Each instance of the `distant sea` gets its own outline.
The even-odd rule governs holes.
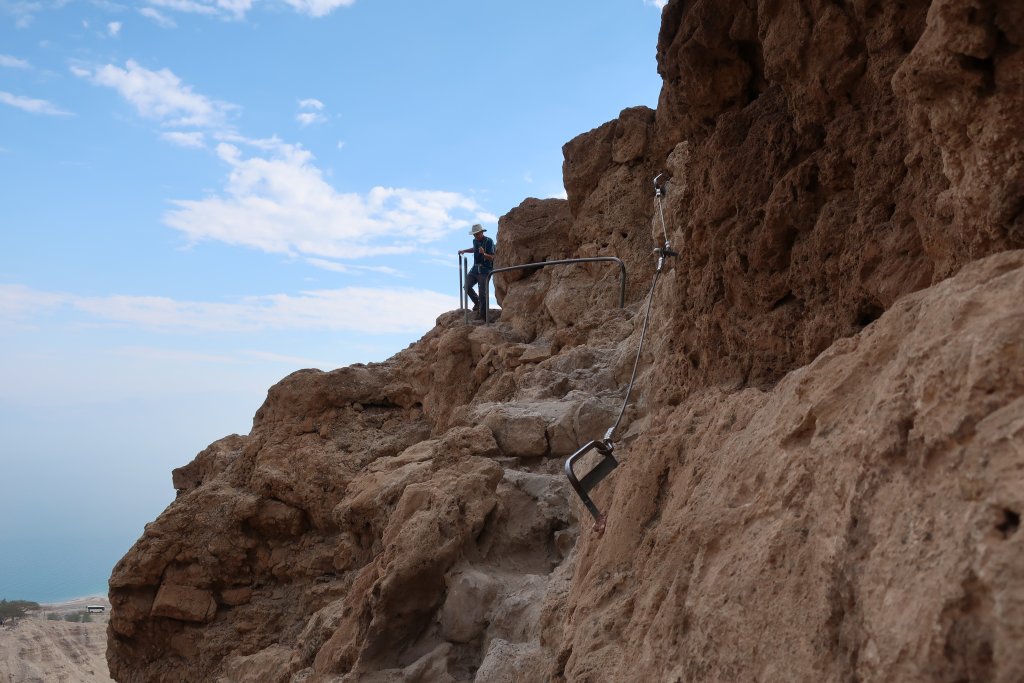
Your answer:
[[[60,602],[81,597],[107,594],[109,577],[114,566],[133,544],[136,539],[52,538],[0,538],[0,598],[10,600],[27,600],[43,603]]]

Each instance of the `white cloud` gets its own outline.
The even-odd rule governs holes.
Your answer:
[[[302,112],[296,115],[296,119],[301,125],[306,126],[316,123],[321,123],[327,120],[325,116],[316,112]]]
[[[355,269],[351,266],[325,259],[315,258],[307,258],[306,262],[316,267],[333,272],[342,273],[350,273]]]
[[[182,147],[191,148],[205,148],[205,135],[201,132],[188,132],[174,131],[172,132],[165,132],[161,133],[161,137],[171,143]]]
[[[113,22],[109,22],[107,25],[108,32],[110,36],[114,37],[118,36],[123,26],[122,22],[115,21]]]
[[[296,120],[303,126],[307,126],[316,123],[321,123],[327,121],[327,118],[321,113],[324,108],[324,104],[319,100],[312,98],[299,100],[299,105],[300,109],[309,110],[313,111],[302,111],[296,115]]]
[[[253,0],[148,0],[148,4],[168,10],[193,14],[230,16],[236,19],[244,19],[245,15],[251,10],[254,4]],[[300,13],[316,18],[325,16],[337,8],[351,6],[356,0],[284,0],[285,3]]]
[[[16,27],[20,29],[24,29],[30,26],[34,20],[35,14],[41,12],[45,9],[43,3],[38,1],[23,1],[5,2],[0,2],[0,10],[9,14],[14,18]]]
[[[153,7],[145,7],[138,10],[141,15],[153,21],[159,25],[166,28],[175,28],[177,25],[174,20],[166,16]]]
[[[70,309],[86,316],[93,322],[111,323],[167,333],[250,333],[272,330],[332,331],[372,334],[421,332],[430,329],[439,315],[458,306],[457,298],[432,291],[407,288],[378,289],[353,287],[303,292],[297,295],[282,294],[246,297],[233,302],[178,301],[167,297],[118,295],[103,297],[89,297],[36,291],[20,285],[0,285],[0,318],[23,319],[59,309]]]
[[[240,19],[251,9],[253,3],[252,0],[217,0],[216,3],[219,9],[224,10]]]
[[[182,83],[181,79],[167,68],[152,72],[130,59],[123,69],[112,64],[90,68],[79,66],[70,67],[74,74],[87,79],[95,84],[115,89],[144,117],[157,120],[167,125],[183,126],[220,127],[225,125],[229,114],[235,107],[227,103],[216,101],[194,92],[191,87]]]
[[[0,103],[6,104],[30,113],[57,116],[71,116],[72,114],[61,109],[49,101],[14,95],[8,92],[0,91]]]
[[[7,319],[23,317],[26,313],[38,312],[59,305],[67,299],[65,295],[53,293],[40,292],[21,285],[0,285],[0,318]]]
[[[26,69],[30,66],[28,61],[4,54],[0,54],[0,67]]]
[[[239,147],[225,142],[218,145],[217,153],[231,168],[224,194],[200,200],[175,200],[175,209],[164,215],[164,223],[184,233],[193,242],[212,240],[255,248],[266,252],[329,258],[355,259],[374,255],[408,253],[421,244],[439,240],[449,232],[465,228],[477,221],[488,222],[488,216],[474,200],[456,192],[377,187],[364,194],[338,192],[324,180],[322,172],[313,163],[313,155],[301,147],[273,140],[259,141],[271,154],[246,158]]]
[[[351,273],[359,271],[375,272],[388,275],[400,277],[404,277],[406,275],[397,269],[385,266],[352,266],[325,259],[315,258],[307,258],[306,262],[316,267],[333,272],[344,273]]]
[[[668,0],[644,0],[644,5],[656,7],[660,10],[660,9],[664,8]]]
[[[285,0],[285,2],[299,12],[314,17],[323,17],[339,7],[347,7],[353,5],[356,0]]]
[[[337,146],[337,150],[342,150],[345,146],[345,141],[338,141]]]
[[[204,14],[218,14],[218,7],[202,2],[196,2],[192,0],[149,0],[149,4],[154,6],[185,13]]]

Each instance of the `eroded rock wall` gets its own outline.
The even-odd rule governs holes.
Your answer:
[[[564,145],[567,200],[527,200],[499,220],[499,266],[587,256],[616,256],[627,265],[626,307],[618,309],[619,272],[607,263],[542,268],[497,276],[501,315],[491,325],[465,324],[460,312],[446,313],[425,337],[385,363],[293,374],[271,389],[249,435],[223,438],[173,474],[178,497],[115,569],[111,578],[110,669],[118,681],[442,681],[587,680],[1014,681],[1024,679],[1024,569],[1021,431],[1024,427],[1024,319],[1016,309],[1024,289],[1024,145],[1023,12],[1016,3],[973,0],[886,2],[671,0],[664,10],[657,58],[664,85],[656,112],[640,106]],[[621,467],[594,492],[609,524],[599,536],[561,474],[562,459],[615,422],[633,366],[656,258],[665,233],[676,250],[659,278],[636,386],[616,437]],[[660,208],[651,183],[657,174],[672,178]]]
[[[908,2],[745,2],[741,0],[675,2],[666,6],[657,54],[664,83],[657,114],[659,139],[673,150],[665,159],[677,185],[667,196],[673,241],[682,251],[674,278],[667,283],[664,306],[676,313],[663,332],[675,339],[670,358],[680,360],[665,384],[663,400],[676,400],[692,386],[770,387],[786,373],[809,362],[836,339],[855,334],[903,295],[939,281],[976,257],[1024,245],[1020,222],[1024,207],[1022,137],[1024,99],[1020,4],[944,0]]]
[[[569,599],[548,621],[548,641],[560,648],[553,673],[570,680],[1018,681],[1024,674],[1024,654],[1019,647],[1024,603],[1024,536],[1018,530],[1024,498],[1024,374],[1020,370],[1024,317],[1014,308],[1024,292],[1024,252],[1014,251],[967,265],[957,277],[902,299],[862,333],[837,342],[807,366],[792,372],[769,391],[705,389],[684,403],[647,417],[603,501],[610,518],[604,537],[582,534]]]

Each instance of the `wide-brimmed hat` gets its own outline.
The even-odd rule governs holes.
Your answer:
[[[469,232],[470,236],[479,233],[487,231],[479,224],[475,224],[470,228]]]

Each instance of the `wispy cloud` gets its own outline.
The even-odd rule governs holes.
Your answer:
[[[198,131],[190,132],[171,131],[173,132],[165,132],[161,133],[161,138],[178,146],[189,148],[201,148],[205,147],[205,138],[204,133]]]
[[[107,24],[108,34],[113,37],[117,37],[120,33],[124,23],[118,21],[114,21]]]
[[[29,68],[30,65],[28,61],[4,54],[0,54],[0,67],[10,68],[25,69]]]
[[[351,287],[339,289],[307,291],[297,295],[281,294],[247,297],[230,302],[181,301],[165,297],[116,295],[104,297],[86,297],[70,294],[42,292],[18,285],[0,285],[0,318],[20,322],[66,308],[86,316],[89,321],[123,325],[165,333],[250,333],[273,330],[342,331],[371,334],[384,333],[404,333],[424,331],[433,326],[438,315],[458,306],[457,298],[433,291],[408,288],[379,289]]]
[[[254,4],[253,0],[149,0],[148,4],[165,10],[191,14],[212,15],[244,19],[246,15],[252,8]],[[341,7],[351,6],[356,0],[282,0],[299,13],[316,18],[322,17]]]
[[[191,0],[150,0],[149,4],[153,6],[184,13],[197,14],[217,14],[219,10],[215,3],[198,2]]]
[[[196,92],[167,68],[154,71],[144,67],[130,59],[123,68],[111,64],[95,67],[72,65],[71,72],[97,85],[113,88],[145,118],[157,120],[166,125],[204,127],[225,127],[229,114],[237,108],[232,105],[211,99]]]
[[[644,5],[655,7],[659,9],[663,9],[669,0],[643,0]]]
[[[286,3],[300,13],[315,17],[320,17],[325,16],[339,7],[347,7],[353,5],[356,0],[285,0]]]
[[[152,7],[145,7],[138,10],[141,15],[155,22],[160,26],[167,28],[174,28],[178,25],[174,20],[166,16],[156,9]]]
[[[59,305],[68,299],[64,294],[43,292],[20,285],[9,284],[0,286],[0,319],[12,319],[21,317],[28,313],[42,311]]]
[[[374,272],[399,277],[405,277],[404,273],[397,269],[385,266],[361,266],[345,264],[325,259],[317,258],[307,258],[306,262],[315,267],[333,272],[343,273],[364,272]]]
[[[318,112],[301,112],[296,115],[296,119],[301,125],[306,126],[316,123],[321,123],[327,120],[325,116]]]
[[[176,208],[164,215],[164,223],[186,235],[193,242],[211,240],[255,248],[266,252],[327,258],[353,259],[376,255],[407,253],[416,249],[417,245],[438,240],[453,230],[463,229],[475,222],[489,222],[493,217],[482,210],[475,200],[455,192],[375,187],[365,195],[338,192],[324,180],[321,170],[313,164],[313,155],[300,146],[277,142],[268,156],[245,157],[239,147],[226,143],[218,144],[217,153],[231,168],[224,194],[201,200],[174,200]],[[258,141],[271,148],[274,141]]]
[[[71,113],[63,110],[47,100],[37,99],[15,95],[4,91],[0,91],[0,103],[6,104],[30,113],[54,116],[71,116]]]
[[[36,14],[44,10],[45,8],[43,3],[38,1],[18,0],[7,2],[0,2],[0,11],[9,14],[14,18],[16,27],[20,29],[24,29],[30,26],[34,20]]]
[[[322,112],[325,105],[319,100],[311,98],[299,101],[299,106],[302,111],[296,115],[296,119],[301,125],[306,126],[316,123],[321,123],[327,120],[326,116]]]

